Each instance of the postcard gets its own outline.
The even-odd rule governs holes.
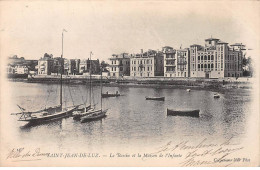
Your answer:
[[[1,58],[0,143],[0,166],[15,167],[55,167],[88,166],[110,167],[112,166],[135,167],[252,167],[259,166],[259,85],[260,1],[105,1],[39,1],[0,1],[0,54]]]

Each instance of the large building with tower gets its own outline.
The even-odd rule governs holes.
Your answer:
[[[216,78],[231,77],[241,77],[242,75],[242,59],[243,53],[241,48],[235,48],[234,46],[228,47],[228,43],[220,41],[219,39],[214,38],[210,38],[205,40],[205,45],[204,47],[200,45],[195,44],[190,46],[190,77]]]

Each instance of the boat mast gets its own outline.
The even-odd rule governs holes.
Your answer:
[[[91,69],[92,71],[91,64],[91,60],[92,50],[90,53],[90,61],[89,59],[90,66],[89,70],[90,80],[90,96],[89,94],[90,98],[90,108],[91,106],[91,99],[92,87],[91,74]]]
[[[61,73],[60,82],[60,103],[62,109],[62,79],[63,65],[63,35],[64,29],[62,32],[62,49],[61,62],[60,75]]]
[[[60,74],[61,72],[60,83],[60,103],[62,109],[62,80],[63,66],[63,44],[64,32],[68,32],[64,29],[63,28],[62,35],[62,50],[61,61]]]
[[[101,65],[101,80],[100,78],[101,82],[100,80],[101,86],[101,113],[102,111],[102,86],[103,88],[102,83],[102,69],[103,69]]]

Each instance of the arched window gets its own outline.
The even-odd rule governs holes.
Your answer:
[[[210,69],[210,64],[208,64],[208,68]]]
[[[203,64],[201,64],[201,68],[203,68]]]
[[[207,68],[207,64],[204,64],[204,68]]]
[[[205,60],[207,60],[207,56],[205,54],[204,59]]]
[[[200,56],[198,56],[198,60],[200,60]]]
[[[200,64],[198,64],[198,68],[200,68]]]
[[[211,64],[211,68],[213,69],[214,68],[214,64]]]
[[[210,55],[208,55],[208,60],[210,60]]]
[[[211,56],[211,60],[214,60],[214,56],[212,54]]]

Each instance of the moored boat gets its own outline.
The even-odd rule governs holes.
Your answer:
[[[106,113],[108,109],[103,110],[102,103],[102,88],[103,90],[102,81],[102,69],[104,68],[101,68],[101,77],[100,82],[101,86],[100,90],[101,88],[100,95],[101,93],[100,98],[101,100],[100,105],[100,109],[96,109],[94,108],[96,107],[92,108],[91,103],[91,95],[93,88],[92,90],[92,86],[90,86],[90,108],[89,110],[84,112],[85,115],[80,117],[80,119],[81,123],[97,120],[99,120],[105,117],[106,117]],[[92,84],[91,81],[91,63],[90,66],[90,85]],[[91,61],[91,56],[92,52],[90,54],[90,59]],[[119,92],[115,93],[118,94],[118,93]]]
[[[185,90],[188,92],[189,92],[192,90],[190,89]]]
[[[92,121],[99,120],[105,117],[106,117],[106,113],[108,109],[104,110],[101,109],[99,110],[90,111],[89,114],[80,118],[81,122],[82,123]]]
[[[121,95],[117,92],[115,94],[111,93],[110,93],[106,92],[108,93],[103,93],[101,94],[102,98],[113,97],[117,97]]]
[[[63,100],[62,93],[63,95],[62,82],[62,74],[63,64],[61,64],[60,69],[60,103],[59,105],[54,107],[50,107],[36,111],[25,111],[27,110],[21,107],[22,106],[16,105],[21,109],[21,113],[17,113],[22,115],[20,117],[18,120],[19,121],[25,121],[31,124],[37,123],[38,124],[47,122],[55,120],[58,120],[63,118],[70,117],[75,110],[79,107],[79,105],[75,106],[67,107],[63,108]],[[63,34],[65,30],[63,30],[62,34],[62,48],[63,47],[63,38]],[[62,52],[61,59],[63,59],[63,48],[62,49]]]
[[[199,117],[199,113],[200,111],[199,109],[195,110],[176,110],[168,109],[167,107],[167,115],[176,116],[184,116],[195,117]]]
[[[148,100],[153,100],[164,101],[165,99],[165,97],[145,97],[147,101]]]
[[[82,108],[80,108],[73,112],[73,119],[76,120],[80,120],[80,118],[86,115],[87,115],[88,111],[91,109],[91,105],[90,105],[86,107],[85,106]]]
[[[69,108],[65,108],[59,111],[55,111],[54,113],[51,113],[47,111],[33,112],[24,112],[21,117],[20,117],[18,121],[26,121],[32,124],[39,123],[43,123],[60,119],[70,117],[72,115],[73,111],[77,109],[77,107],[71,107]]]
[[[217,93],[216,93],[212,96],[215,98],[220,98],[220,95]]]

